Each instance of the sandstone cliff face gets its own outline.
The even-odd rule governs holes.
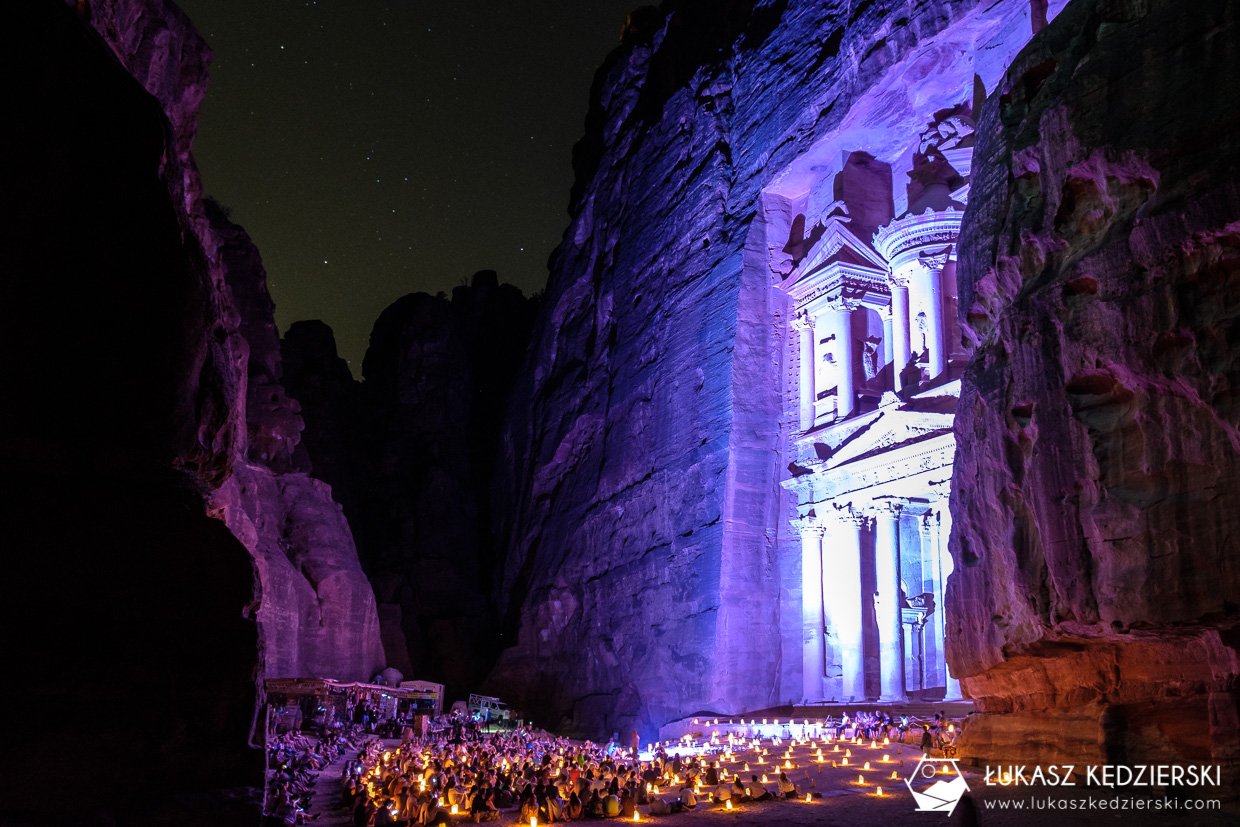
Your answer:
[[[261,783],[261,753],[248,747],[256,701],[257,628],[245,612],[257,589],[250,555],[223,526],[205,515],[204,488],[227,476],[243,422],[219,292],[184,207],[185,170],[174,125],[98,36],[64,3],[25,3],[6,9],[0,44],[9,61],[8,111],[14,125],[0,139],[5,193],[1,271],[5,274],[0,335],[6,354],[0,451],[11,489],[0,505],[6,553],[6,661],[20,676],[7,690],[14,714],[6,730],[0,820],[9,823],[241,824],[258,817],[252,803],[231,808],[200,797],[205,790]],[[91,770],[74,778],[70,806],[60,772],[68,744],[95,758]],[[189,71],[205,69],[206,49],[190,30],[181,30]],[[184,813],[186,796],[197,804]]]
[[[570,226],[556,254],[530,357],[510,408],[498,473],[516,482],[497,508],[497,534],[509,551],[499,592],[509,646],[488,683],[547,724],[596,737],[632,728],[652,737],[661,723],[700,710],[731,714],[801,698],[800,619],[780,615],[779,605],[799,605],[798,541],[787,533],[788,507],[778,495],[790,417],[784,406],[786,302],[777,289],[776,259],[793,260],[795,209],[768,192],[787,171],[793,189],[815,174],[814,148],[828,168],[842,150],[882,148],[894,137],[916,136],[937,108],[968,102],[974,68],[955,63],[986,38],[1000,11],[1028,29],[1011,4],[900,2],[834,4],[671,2],[632,15],[623,42],[597,76],[585,136],[575,151],[577,177]],[[846,128],[856,140],[848,145],[828,140]],[[951,44],[926,45],[952,29]]]
[[[210,336],[199,335],[191,340],[202,351],[196,384],[207,409],[179,421],[204,423],[181,457],[194,464],[212,489],[211,514],[224,521],[255,557],[262,594],[257,614],[266,653],[265,676],[319,675],[350,680],[369,679],[384,667],[373,595],[358,562],[351,534],[328,487],[312,482],[294,456],[303,425],[296,400],[290,399],[280,383],[279,337],[261,259],[244,230],[229,221],[223,209],[202,198],[202,185],[191,154],[199,104],[206,89],[210,51],[185,15],[172,4],[150,0],[106,0],[89,4],[89,20],[127,69],[160,104],[172,129],[168,184],[184,213],[180,220],[202,250],[210,286],[199,298],[212,326]]]
[[[1235,171],[1240,160],[1240,9],[1228,2],[1181,5],[1077,0],[1022,53],[986,106],[979,126],[973,192],[961,240],[961,303],[976,349],[964,383],[956,425],[959,450],[954,475],[952,549],[957,568],[947,594],[949,660],[982,711],[964,730],[961,754],[997,760],[1190,761],[1221,763],[1234,778],[1240,742],[1237,708],[1240,583],[1240,410],[1235,389],[1240,376],[1240,188]]]
[[[257,617],[263,635],[266,676],[322,676],[348,680],[370,680],[385,664],[373,591],[361,567],[350,527],[328,484],[311,478],[304,451],[298,451],[303,426],[299,403],[287,394],[281,380],[280,339],[259,253],[242,229],[228,220],[219,207],[207,201],[204,212],[208,223],[204,239],[213,271],[220,274],[235,311],[231,337],[244,394],[246,433],[230,477],[211,492],[211,513],[225,523],[253,554],[262,588]]]
[[[444,683],[449,697],[465,697],[485,676],[497,658],[497,620],[490,601],[496,553],[490,529],[492,472],[500,423],[525,348],[535,303],[510,285],[498,285],[495,272],[477,273],[471,286],[455,289],[451,301],[419,293],[397,300],[376,322],[364,365],[364,384],[352,382],[326,327],[318,323],[299,323],[291,328],[284,344],[290,386],[305,405],[306,444],[316,477],[330,482],[339,495],[358,538],[359,551],[378,598],[388,661],[406,673]]]

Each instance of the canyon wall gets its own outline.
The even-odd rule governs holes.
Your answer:
[[[314,672],[366,679],[383,666],[373,597],[353,551],[347,525],[325,486],[300,472],[292,450],[301,427],[294,404],[280,391],[278,345],[260,263],[244,234],[205,200],[190,151],[211,52],[176,6],[155,0],[21,4],[7,11],[2,33],[12,128],[4,133],[3,343],[5,350],[2,457],[16,489],[3,503],[9,581],[18,587],[5,606],[7,661],[21,672],[9,696],[17,714],[5,739],[0,820],[29,823],[221,824],[257,820],[262,777],[260,682],[263,675]],[[91,762],[67,801],[60,772],[67,746]]]
[[[242,228],[229,221],[225,210],[203,198],[203,185],[191,154],[199,105],[207,87],[210,51],[187,17],[172,4],[150,0],[106,0],[89,4],[86,17],[127,69],[159,103],[169,120],[177,159],[169,182],[204,258],[212,291],[203,298],[214,324],[208,344],[218,365],[209,380],[221,386],[227,409],[214,412],[227,438],[201,436],[191,450],[199,466],[209,453],[212,473],[203,479],[211,490],[209,513],[224,522],[253,555],[262,588],[256,615],[264,651],[263,674],[270,677],[319,676],[367,681],[385,667],[373,594],[359,564],[348,524],[327,486],[309,477],[306,459],[296,451],[303,425],[298,404],[281,386],[280,341],[260,255]]]
[[[491,531],[491,492],[496,446],[511,387],[526,348],[536,302],[511,285],[500,285],[494,271],[476,273],[470,285],[455,288],[451,298],[414,293],[395,302],[377,319],[363,366],[364,383],[355,383],[337,353],[330,329],[319,322],[298,322],[290,328],[283,344],[288,388],[304,405],[304,441],[316,478],[327,481],[340,498],[358,542],[360,556],[376,592],[388,662],[406,674],[443,683],[448,698],[466,698],[491,669],[498,654],[499,629],[491,598],[497,554]]]
[[[263,590],[257,614],[265,649],[265,675],[272,677],[317,676],[368,681],[385,667],[375,597],[359,561],[351,528],[329,485],[311,477],[305,450],[299,450],[304,425],[298,402],[284,391],[279,334],[260,256],[243,229],[229,221],[219,207],[208,201],[204,210],[208,224],[203,235],[211,268],[220,274],[235,309],[230,333],[241,379],[246,427],[230,476],[211,491],[210,513],[223,521],[253,554]]]
[[[0,822],[29,824],[188,824],[253,823],[258,805],[247,792],[220,792],[262,784],[262,753],[250,747],[262,642],[251,612],[259,590],[252,560],[243,545],[205,511],[206,490],[228,476],[244,424],[227,336],[221,320],[223,300],[186,209],[191,168],[171,116],[193,115],[201,88],[174,84],[160,101],[150,95],[71,6],[60,3],[20,3],[8,8],[0,31],[10,124],[0,139],[5,191],[0,249],[4,406],[0,407],[0,453],[9,485],[1,504],[8,592],[3,605],[10,716],[0,757]],[[169,59],[168,77],[204,78],[209,52],[172,8],[152,5],[140,16],[157,28],[181,27],[176,52],[151,47],[148,65]],[[83,759],[89,770],[69,769]]]
[[[847,152],[865,151],[889,164],[910,154],[937,111],[968,105],[993,82],[1040,22],[1029,2],[687,2],[641,9],[630,16],[621,42],[596,77],[584,138],[576,148],[570,225],[556,253],[527,364],[519,381],[503,435],[498,476],[514,482],[498,494],[496,532],[507,552],[498,597],[508,645],[488,683],[543,724],[593,737],[636,728],[649,740],[666,721],[699,711],[733,714],[802,699],[801,549],[778,483],[789,474],[788,434],[797,412],[788,404],[789,301],[777,287],[833,204],[832,179]]]
[[[961,238],[961,308],[975,351],[964,381],[956,427],[959,451],[954,473],[952,550],[957,571],[948,588],[948,658],[980,710],[963,729],[961,755],[1005,762],[1220,763],[1230,783],[1240,767],[1238,615],[1240,596],[1240,215],[1240,8],[1221,0],[1190,5],[1076,0],[1020,56],[987,102],[978,125],[974,184]]]

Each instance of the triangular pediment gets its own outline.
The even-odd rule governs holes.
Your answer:
[[[823,223],[823,232],[809,254],[797,269],[801,275],[808,276],[834,261],[840,260],[865,266],[884,272],[888,269],[887,263],[868,243],[857,236],[849,226],[850,219],[845,215],[830,215]]]
[[[896,409],[879,415],[865,427],[854,432],[831,453],[828,463],[829,467],[838,467],[863,458],[909,446],[951,431],[954,415],[949,413]]]

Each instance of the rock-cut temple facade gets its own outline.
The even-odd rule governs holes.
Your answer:
[[[750,264],[769,268],[783,392],[778,533],[784,576],[779,600],[784,673],[780,699],[810,704],[960,699],[962,686],[947,664],[946,590],[954,568],[948,545],[952,522],[949,506],[956,449],[953,426],[970,345],[961,325],[957,271],[961,228],[971,188],[976,115],[1017,53],[1063,4],[996,3],[965,16],[912,50],[858,99],[838,124],[773,175],[762,194],[766,257]]]
[[[840,171],[824,176],[818,221],[797,242],[795,267],[781,285],[790,302],[787,398],[793,423],[784,488],[795,501],[796,515],[790,523],[801,544],[804,702],[960,698],[960,688],[944,659],[944,586],[952,570],[948,500],[955,445],[952,428],[965,354],[957,321],[956,246],[969,187],[973,131],[967,100],[939,114],[892,165],[858,149],[840,157]]]
[[[953,424],[967,360],[958,310],[959,235],[977,173],[972,164],[979,110],[1020,51],[1065,5],[1024,0],[847,4],[803,1],[784,4],[685,4],[631,17],[623,42],[599,73],[585,137],[575,150],[576,181],[569,228],[555,254],[529,354],[502,433],[497,474],[515,483],[500,493],[495,532],[506,552],[498,601],[509,635],[488,685],[549,724],[588,737],[636,728],[650,739],[663,724],[700,711],[734,715],[775,705],[955,697],[969,688],[947,666],[951,567],[948,501],[956,451]]]

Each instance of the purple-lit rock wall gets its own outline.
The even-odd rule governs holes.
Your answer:
[[[229,221],[217,205],[205,203],[207,223],[203,237],[212,271],[221,277],[234,309],[226,323],[244,396],[246,431],[230,477],[211,492],[211,514],[222,520],[253,554],[263,589],[257,617],[263,636],[267,677],[322,676],[346,680],[369,680],[385,667],[375,596],[359,561],[351,529],[328,484],[311,477],[305,453],[298,450],[304,425],[299,404],[283,387],[280,342],[261,258],[243,229]]]
[[[936,71],[959,64],[993,10],[1024,5],[963,2],[781,3],[671,2],[632,14],[621,44],[597,75],[584,139],[578,144],[570,227],[551,261],[551,276],[526,369],[518,384],[500,456],[500,474],[515,482],[495,510],[508,551],[499,598],[511,640],[488,684],[547,724],[595,736],[636,728],[649,738],[667,720],[701,710],[728,714],[801,698],[800,567],[797,539],[787,535],[787,507],[778,494],[789,422],[784,399],[786,300],[774,288],[773,259],[790,244],[788,205],[763,195],[778,174],[844,127],[859,129],[853,151],[898,129],[924,128],[927,100],[950,106],[970,98],[972,68],[942,78]],[[952,43],[918,51],[953,26],[959,34]],[[1016,16],[1021,41],[1029,37],[1029,19]],[[797,607],[797,617],[781,616],[780,605]]]
[[[302,426],[297,403],[281,387],[279,339],[259,254],[241,228],[229,222],[223,210],[202,197],[203,187],[191,154],[200,101],[206,89],[210,51],[188,19],[174,5],[154,0],[104,0],[83,6],[83,17],[165,113],[168,149],[162,178],[178,211],[177,221],[196,254],[202,281],[186,310],[170,305],[159,313],[163,324],[179,328],[190,364],[180,377],[182,405],[158,428],[177,430],[177,463],[192,469],[212,491],[211,508],[249,548],[261,573],[262,600],[258,612],[269,675],[319,674],[348,679],[368,679],[384,666],[373,595],[359,565],[349,529],[325,485],[311,481],[294,457]],[[132,352],[144,352],[146,345],[135,341]]]
[[[250,747],[262,642],[251,611],[258,587],[251,556],[221,523],[206,516],[205,490],[228,476],[243,425],[239,385],[221,320],[222,297],[187,213],[186,182],[194,178],[180,137],[196,106],[209,52],[175,10],[160,3],[129,6],[133,18],[176,33],[178,69],[169,73],[188,84],[166,86],[169,113],[134,77],[72,7],[61,3],[18,3],[5,8],[0,33],[8,127],[0,138],[0,176],[5,184],[0,250],[4,406],[0,406],[0,454],[9,486],[0,502],[7,594],[2,606],[10,715],[0,755],[0,822],[16,824],[212,824],[257,822],[257,805],[245,795],[220,796],[220,789],[262,785],[262,753]],[[60,773],[69,755],[91,756],[89,771]]]
[[[172,4],[153,0],[105,0],[88,4],[88,20],[128,70],[161,105],[171,126],[177,162],[170,167],[169,185],[204,256],[211,288],[203,297],[204,311],[210,314],[213,330],[198,345],[206,350],[201,380],[213,393],[199,395],[212,405],[189,456],[214,471],[205,482],[211,487],[210,514],[223,520],[254,556],[262,593],[257,614],[264,648],[264,675],[274,677],[314,675],[350,680],[369,679],[385,666],[373,594],[358,561],[350,530],[327,486],[312,481],[294,454],[303,428],[298,405],[281,386],[280,342],[260,255],[242,228],[229,221],[223,209],[203,198],[203,185],[190,153],[197,124],[198,107],[206,90],[210,51],[187,17]]]
[[[1240,757],[1238,713],[1240,569],[1240,281],[1240,7],[1222,0],[1190,4],[1075,1],[1019,57],[984,109],[977,133],[973,191],[961,239],[961,306],[975,345],[956,420],[958,446],[952,501],[955,574],[948,587],[948,658],[981,710],[964,728],[961,754],[1006,762],[1217,762],[1234,779]]]

